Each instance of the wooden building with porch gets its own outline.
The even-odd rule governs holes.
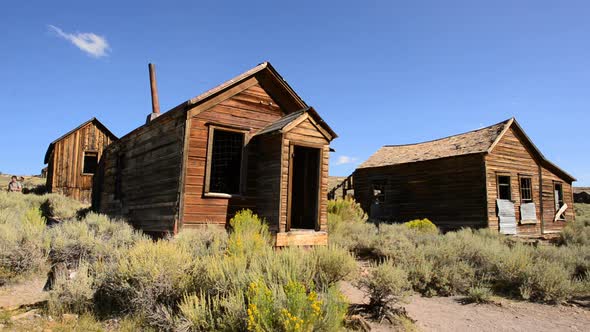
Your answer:
[[[466,133],[417,144],[383,146],[353,172],[355,198],[373,219],[401,222],[419,218],[428,218],[443,230],[452,230],[464,227],[489,228],[505,234],[518,234],[536,236],[560,231],[566,222],[574,220],[572,183],[575,179],[543,156],[514,118],[491,126]]]
[[[90,204],[93,184],[93,176],[96,171],[98,163],[105,148],[118,139],[113,133],[96,118],[92,118],[50,143],[45,155],[44,163],[48,165],[45,172],[47,191],[53,193],[59,193]]]
[[[96,178],[93,205],[100,212],[124,217],[136,227],[148,233],[159,235],[210,224],[226,226],[230,218],[239,210],[248,208],[264,218],[275,235],[277,246],[327,244],[327,189],[330,142],[337,136],[315,110],[304,102],[269,63],[265,62],[230,80],[194,98],[188,100],[160,115],[153,68],[150,64],[153,110],[145,124],[129,133],[107,148],[99,166],[99,174]]]

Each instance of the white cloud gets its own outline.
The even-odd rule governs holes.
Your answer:
[[[110,51],[110,47],[105,37],[100,36],[93,33],[66,33],[58,27],[52,25],[48,25],[49,29],[53,31],[60,37],[65,39],[69,41],[76,46],[81,50],[94,57],[103,57],[108,55],[108,51]]]
[[[357,158],[343,155],[338,157],[335,163],[335,165],[339,165],[350,164],[355,162],[358,160]]]

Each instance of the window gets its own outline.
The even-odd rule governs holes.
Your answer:
[[[373,203],[378,205],[380,204],[384,204],[385,202],[385,198],[386,180],[380,179],[382,180],[374,180],[372,181]]]
[[[529,203],[533,201],[532,190],[532,179],[529,177],[521,177],[520,180],[520,185],[521,201],[527,203]]]
[[[511,200],[511,191],[510,176],[503,175],[499,175],[497,178],[498,186],[498,199],[507,200]]]
[[[239,194],[240,190],[242,158],[244,143],[244,132],[225,130],[212,127],[210,129],[208,152],[209,151],[208,159],[207,163],[208,167],[208,174],[206,180],[206,192],[228,194]]]
[[[92,152],[86,151],[85,153],[84,151],[83,170],[83,174],[93,174],[96,172],[98,161],[98,153],[96,152]]]
[[[562,206],[564,205],[563,194],[563,188],[561,183],[554,183],[555,204],[555,212],[557,213]],[[559,216],[559,219],[564,219],[564,215],[563,214]]]

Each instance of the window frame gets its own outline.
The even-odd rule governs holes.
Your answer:
[[[563,188],[563,183],[558,181],[553,181],[553,192],[554,200],[555,214],[558,214],[557,213],[562,206],[565,205],[565,200]],[[560,186],[560,193],[561,201],[557,201],[555,195],[556,186]],[[566,220],[565,216],[565,212],[561,214],[557,220],[563,221]],[[558,206],[559,203],[559,208]]]
[[[388,185],[388,179],[386,178],[372,178],[371,180],[370,178],[371,194],[371,204],[384,205],[387,201],[386,188]],[[375,188],[377,185],[382,186],[381,192],[377,195],[375,195]]]
[[[208,123],[208,129],[207,152],[206,158],[205,179],[203,193],[203,197],[224,198],[241,197],[244,191],[243,187],[246,182],[245,176],[246,162],[246,146],[249,138],[248,135],[249,130],[242,128]],[[233,194],[210,191],[211,171],[213,152],[214,135],[216,130],[230,132],[239,133],[243,135],[243,139],[240,166],[240,179],[238,187],[238,193],[231,193]]]
[[[507,173],[497,173],[496,176],[497,199],[504,199],[499,197],[501,192],[500,189],[502,185],[500,183],[500,177],[506,177],[510,180],[508,182],[509,194],[509,198],[506,200],[513,201],[512,186],[512,178],[511,174]]]
[[[519,188],[520,202],[523,203],[534,203],[533,179],[534,178],[530,175],[524,174],[520,174],[522,175],[519,175]],[[529,182],[529,186],[531,186],[527,189],[529,190],[530,199],[524,199],[522,182],[524,180],[528,180]]]
[[[98,151],[96,150],[84,150],[82,154],[82,160],[81,175],[89,176],[93,176],[96,172],[98,168],[99,160]],[[85,172],[86,160],[86,155],[88,154],[93,154],[96,158],[96,163],[95,172],[93,173],[89,173]]]

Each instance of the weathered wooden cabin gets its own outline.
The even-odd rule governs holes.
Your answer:
[[[49,192],[60,193],[86,203],[90,203],[93,183],[93,176],[105,148],[118,139],[110,130],[94,117],[50,143],[44,158],[44,163],[48,164],[46,174],[46,187]]]
[[[107,148],[101,162],[95,187],[94,204],[96,210],[107,214],[123,216],[139,229],[157,235],[213,224],[224,226],[238,210],[248,208],[266,219],[270,229],[276,236],[276,246],[327,244],[327,219],[326,204],[330,142],[337,136],[315,111],[304,102],[269,63],[263,63],[242,74],[160,115],[155,84],[155,74],[151,71],[153,110],[146,124],[134,130]]]
[[[353,174],[355,197],[372,218],[390,221],[401,222],[419,218],[428,218],[444,231],[466,227],[489,228],[505,234],[540,235],[560,231],[566,222],[574,219],[572,184],[576,179],[546,159],[525,133],[519,124],[513,118],[497,124],[463,134],[417,144],[384,146],[357,168]]]

